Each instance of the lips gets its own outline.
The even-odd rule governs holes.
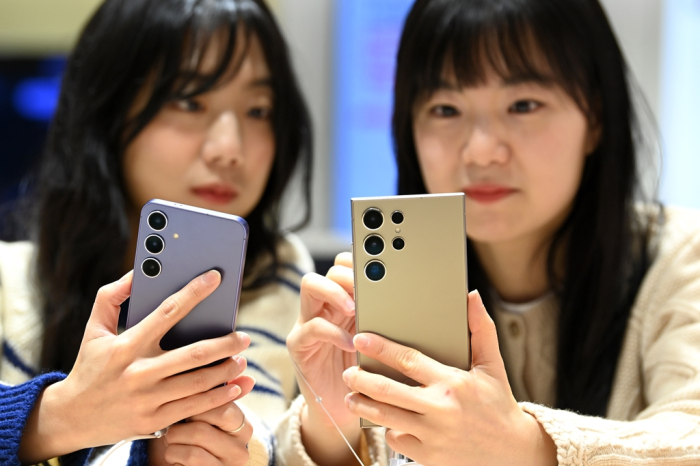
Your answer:
[[[494,203],[499,201],[515,193],[517,190],[512,188],[496,185],[474,185],[476,186],[471,186],[463,190],[467,197],[477,202],[485,204]]]
[[[238,193],[232,188],[228,186],[220,184],[213,184],[209,185],[201,186],[190,189],[193,193],[208,202],[216,204],[227,204],[237,197]]]

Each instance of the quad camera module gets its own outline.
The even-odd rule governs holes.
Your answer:
[[[372,207],[366,210],[363,215],[362,220],[363,224],[368,230],[375,231],[382,227],[384,223],[384,215],[380,209]],[[365,238],[363,246],[366,253],[371,256],[378,256],[385,251],[385,243],[383,238],[377,233],[373,233]],[[386,266],[380,260],[374,259],[365,264],[365,276],[370,280],[376,282],[382,280],[386,274]],[[404,214],[400,211],[393,211],[390,216],[391,222],[395,225],[401,225],[404,221]],[[405,246],[405,242],[403,238],[396,236],[391,242],[393,249],[400,252]],[[397,227],[396,231],[397,233],[401,230]]]
[[[148,253],[155,255],[162,253],[165,248],[165,243],[162,237],[156,234],[149,234],[144,241],[144,246]],[[147,224],[152,230],[160,232],[166,228],[168,223],[166,215],[159,211],[153,211],[148,215]],[[141,267],[142,271],[147,277],[154,278],[160,275],[162,271],[162,265],[157,259],[150,257],[143,261]]]

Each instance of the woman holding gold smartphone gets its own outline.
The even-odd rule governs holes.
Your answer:
[[[352,270],[349,255],[340,255],[327,277],[308,275],[302,285],[302,314],[287,343],[294,361],[353,446],[374,462],[384,456],[386,445],[424,465],[691,464],[700,458],[700,213],[664,207],[640,192],[644,137],[625,60],[600,3],[592,0],[417,0],[407,18],[400,43],[394,100],[393,130],[399,174],[399,194],[464,192],[469,255],[469,323],[472,334],[473,367],[468,372],[446,367],[413,350],[368,333],[355,335]],[[332,425],[301,379],[302,392],[277,435],[286,464],[350,464],[355,461],[339,437],[327,433]],[[354,350],[385,363],[422,384],[413,388],[355,368]],[[389,428],[385,431],[360,431],[359,417]]]

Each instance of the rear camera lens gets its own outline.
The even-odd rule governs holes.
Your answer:
[[[163,213],[158,211],[153,211],[155,212],[150,213],[148,217],[148,223],[150,227],[154,230],[159,231],[163,230],[167,224],[167,217]]]
[[[363,218],[363,222],[366,227],[371,230],[375,230],[379,228],[383,223],[383,214],[378,210],[373,208],[367,210],[364,214]]]
[[[151,235],[146,238],[145,243],[146,250],[152,254],[158,254],[162,252],[164,248],[164,241],[160,236],[156,235]]]
[[[147,258],[142,264],[142,270],[145,275],[149,277],[154,278],[158,276],[161,272],[161,265],[158,260],[151,258]]]
[[[399,237],[393,239],[392,244],[395,250],[401,250],[404,248],[405,244],[405,243],[404,239],[403,239]]]
[[[400,224],[404,221],[404,217],[402,213],[399,211],[397,211],[393,213],[391,217],[393,223],[396,224]]]
[[[384,249],[384,242],[382,238],[375,235],[373,235],[368,237],[365,241],[364,246],[366,252],[370,255],[377,255],[381,253]]]
[[[366,275],[369,280],[374,281],[378,281],[382,279],[385,275],[386,271],[384,266],[381,262],[377,261],[371,261],[366,265],[365,270]]]

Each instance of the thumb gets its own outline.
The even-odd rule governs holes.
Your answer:
[[[472,362],[472,368],[479,368],[490,375],[497,378],[506,378],[505,370],[503,360],[500,352],[495,324],[488,314],[478,291],[474,290],[468,294],[468,321],[471,334]]]
[[[130,271],[119,280],[99,288],[87,326],[84,339],[89,340],[107,335],[116,335],[121,305],[130,295],[133,276],[133,271]]]

